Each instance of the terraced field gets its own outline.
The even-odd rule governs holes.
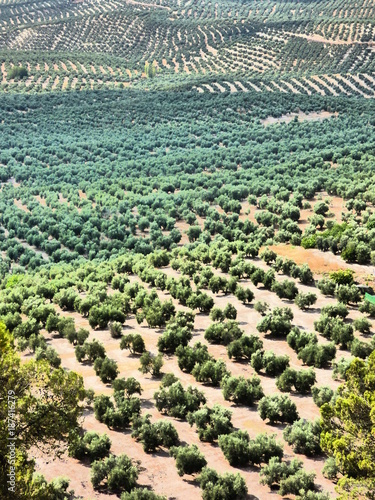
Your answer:
[[[262,1],[251,3],[218,1],[214,3],[202,1],[129,2],[84,0],[68,3],[59,1],[18,3],[8,2],[2,5],[0,11],[0,34],[1,90],[15,92],[68,91],[131,86],[150,89],[193,88],[199,92],[236,92],[257,91],[330,95],[348,95],[374,97],[374,2],[365,0],[354,4],[348,0],[337,2],[286,2]],[[28,78],[18,82],[6,78],[11,65],[22,65],[28,68]],[[144,70],[146,61],[157,68],[156,78],[147,79]]]
[[[17,493],[12,496],[7,485],[10,461],[0,455],[0,500],[187,500],[331,500],[361,500],[375,496],[374,394],[375,305],[365,291],[375,294],[375,0],[0,0],[0,384],[9,396],[0,395],[0,422],[10,421],[9,394],[17,399]],[[0,426],[0,449],[6,449],[11,426]],[[59,443],[63,454],[53,454]]]

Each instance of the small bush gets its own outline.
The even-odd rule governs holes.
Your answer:
[[[249,379],[243,378],[245,377],[225,376],[221,383],[222,392],[225,400],[231,401],[236,404],[251,406],[257,401],[261,399],[264,395],[261,383],[260,378],[255,376]]]
[[[298,419],[298,414],[296,406],[294,402],[290,400],[289,396],[283,395],[275,395],[273,396],[266,396],[261,399],[258,406],[258,410],[261,418],[264,420],[269,419],[271,424],[279,422],[282,423],[292,423]]]
[[[13,66],[9,71],[7,76],[9,80],[21,80],[27,78],[28,78],[28,69],[22,66],[21,67],[17,66]]]
[[[194,412],[187,415],[187,420],[191,426],[196,425],[199,438],[202,441],[212,442],[219,437],[217,436],[231,433],[233,429],[233,425],[231,422],[231,418],[232,412],[219,405],[215,405],[211,408],[206,406]]]
[[[246,498],[248,490],[244,478],[239,474],[235,474],[227,473],[223,475],[219,475],[215,470],[205,467],[197,478],[197,480],[202,490],[202,499],[205,500],[221,499],[234,500],[242,500]]]
[[[91,470],[91,481],[94,489],[105,488],[112,492],[130,491],[135,487],[138,476],[138,470],[127,455],[124,454],[117,457],[111,456],[101,461],[96,461],[92,463]]]
[[[75,435],[69,445],[69,455],[80,460],[87,458],[91,461],[101,459],[108,456],[111,446],[111,441],[107,435],[105,434],[100,435],[93,431],[88,431],[83,436]]]
[[[170,455],[174,457],[176,461],[176,465],[178,473],[181,477],[185,474],[194,474],[200,472],[207,465],[207,461],[203,455],[199,450],[196,445],[189,446],[172,447],[170,450]]]
[[[311,422],[302,419],[295,421],[292,425],[288,425],[283,432],[283,436],[286,442],[291,445],[294,452],[297,453],[302,453],[308,456],[312,456],[321,453],[320,442],[321,427],[319,421]]]

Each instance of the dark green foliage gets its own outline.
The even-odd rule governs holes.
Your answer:
[[[263,466],[260,473],[261,477],[261,483],[266,484],[270,487],[278,486],[280,495],[285,496],[289,494],[293,494],[298,495],[302,489],[306,495],[308,491],[315,489],[314,478],[315,480],[315,473],[307,473],[302,467],[302,462],[297,459],[293,459],[289,464],[281,461],[279,457],[274,457],[269,461],[268,465]]]
[[[212,442],[217,439],[221,435],[228,434],[233,431],[233,426],[231,422],[231,418],[232,412],[218,405],[215,405],[211,408],[204,406],[198,410],[187,415],[187,420],[191,426],[196,425],[199,438],[202,441]]]
[[[357,339],[358,338],[353,338],[355,339],[351,342],[350,349],[352,356],[360,358],[365,359],[369,356],[374,349],[374,347],[373,343],[364,342]]]
[[[287,342],[290,347],[298,353],[306,346],[310,344],[317,344],[318,340],[316,334],[307,332],[299,329],[295,326],[288,335],[287,338]]]
[[[7,75],[10,80],[14,79],[15,80],[20,80],[24,79],[28,77],[28,73],[27,68],[23,67],[25,66],[18,67],[20,66],[13,66],[15,67],[11,68]]]
[[[277,356],[271,351],[267,351],[257,350],[251,357],[251,365],[255,370],[257,372],[264,370],[265,374],[269,376],[276,376],[282,373],[289,365],[289,357],[286,355]]]
[[[235,340],[240,338],[244,333],[242,329],[240,329],[238,322],[231,320],[226,322],[214,323],[209,326],[205,332],[205,338],[208,342],[213,343],[226,345]]]
[[[298,277],[301,283],[306,285],[310,285],[314,283],[314,279],[313,274],[311,270],[308,266],[309,265],[305,264],[298,268],[298,273]],[[297,276],[293,276],[293,277],[297,277]],[[309,295],[311,294],[306,294]]]
[[[375,316],[375,304],[370,303],[369,301],[365,299],[359,306],[359,311],[363,313],[368,313],[371,318],[374,318]]]
[[[37,361],[43,359],[47,361],[52,367],[56,368],[60,367],[61,363],[61,359],[59,355],[55,349],[49,346],[45,349],[41,347],[36,348],[35,355],[36,353],[35,358]]]
[[[321,453],[320,442],[320,436],[321,430],[319,420],[312,422],[301,419],[294,422],[292,425],[288,425],[284,430],[283,437],[287,443],[291,445],[295,453],[302,453],[308,456],[316,455]]]
[[[179,380],[173,373],[167,373],[163,375],[161,382],[161,387],[168,387]]]
[[[302,292],[298,293],[294,300],[296,305],[301,309],[303,310],[307,309],[316,303],[317,299],[317,298],[316,294],[312,293],[300,293]]]
[[[77,331],[75,329],[73,324],[73,328],[69,328],[68,332],[64,336],[74,345],[83,345],[89,336],[89,331],[85,329],[81,328]]]
[[[178,312],[176,317],[168,322],[167,327],[158,341],[158,349],[162,352],[174,353],[178,346],[187,346],[192,337],[192,332],[194,324],[194,317],[189,313]]]
[[[237,340],[230,342],[227,346],[227,352],[230,359],[234,358],[236,360],[246,360],[250,361],[252,354],[259,350],[263,349],[263,343],[261,339],[257,336],[253,335],[243,335]]]
[[[160,354],[156,356],[152,355],[149,351],[144,351],[140,358],[140,365],[139,371],[144,374],[149,373],[154,377],[159,377],[161,369],[164,363],[163,360],[162,355]]]
[[[289,397],[285,395],[276,395],[272,396],[266,396],[261,399],[258,406],[258,410],[261,418],[264,420],[268,419],[271,424],[278,423],[276,422],[285,423],[292,423],[298,419],[298,414],[297,409],[295,403],[291,401]]]
[[[258,331],[262,333],[268,333],[274,336],[278,337],[282,337],[287,335],[290,331],[292,327],[291,322],[293,319],[293,314],[290,308],[285,307],[283,308],[277,308],[273,309],[271,313],[267,314],[257,325]]]
[[[131,354],[143,354],[145,351],[145,344],[143,339],[141,335],[139,334],[127,334],[121,338],[120,347],[120,349],[127,349],[129,350]]]
[[[251,303],[254,298],[254,293],[248,288],[244,288],[240,286],[237,286],[234,293],[237,299],[243,303],[243,304],[247,304]]]
[[[283,299],[284,298],[290,300],[294,300],[298,294],[298,289],[294,282],[289,280],[285,280],[282,282],[274,282],[274,283],[271,290],[277,294],[279,298]]]
[[[152,491],[146,488],[140,489],[142,488],[135,488],[130,492],[126,492],[121,494],[121,500],[167,500],[166,496],[158,495]]]
[[[108,456],[111,446],[111,441],[107,435],[105,434],[100,435],[94,431],[88,431],[81,436],[76,434],[71,440],[69,446],[69,455],[80,460],[87,458],[91,461],[101,459]]]
[[[341,357],[340,359],[336,360],[333,364],[333,371],[332,375],[333,379],[337,380],[340,379],[345,380],[347,371],[350,366],[350,365],[353,360],[353,358],[347,358]]]
[[[353,327],[349,324],[345,323],[341,318],[335,317],[330,317],[324,314],[323,314],[318,321],[314,321],[314,328],[326,338],[331,339],[335,344],[339,344],[342,349],[345,349],[351,343],[354,338],[353,331]]]
[[[122,311],[115,307],[109,304],[104,304],[100,305],[95,305],[90,308],[89,316],[88,318],[91,328],[96,329],[104,329],[108,327],[109,322],[113,321],[118,322],[122,324],[125,322],[126,316]]]
[[[371,324],[371,323],[367,318],[363,317],[356,319],[353,321],[353,325],[355,329],[356,330],[363,334],[370,334]]]
[[[105,357],[105,348],[101,343],[96,340],[89,342],[87,340],[81,345],[77,345],[75,348],[75,354],[78,361],[81,362],[87,361],[91,363],[95,361],[96,359]]]
[[[115,392],[113,400],[108,396],[101,395],[94,398],[94,406],[95,418],[109,427],[116,429],[123,429],[129,426],[131,421],[140,414],[141,404],[139,398],[133,397],[126,398],[121,392]]]
[[[334,396],[334,392],[331,388],[326,386],[322,387],[318,387],[314,386],[312,389],[312,395],[314,403],[320,408],[323,404],[331,402],[331,401]]]
[[[62,290],[55,294],[53,299],[55,303],[59,305],[62,310],[74,311],[75,309],[76,300],[80,297],[79,296],[76,291],[72,288],[68,288]]]
[[[219,359],[220,360],[215,361],[212,359],[203,362],[202,364],[196,363],[191,373],[196,379],[199,382],[210,384],[215,386],[219,386],[222,379],[226,376],[231,375],[227,369],[224,361]]]
[[[323,476],[330,480],[337,480],[337,477],[339,473],[339,468],[336,464],[335,458],[333,457],[328,457],[322,470]]]
[[[304,364],[318,368],[327,367],[330,363],[335,358],[336,354],[336,349],[333,343],[325,344],[323,345],[313,341],[306,344],[303,348],[298,351],[298,359],[302,360]]]
[[[221,499],[234,500],[242,500],[246,498],[248,490],[244,478],[239,474],[235,474],[227,473],[223,475],[219,475],[215,470],[205,467],[197,478],[197,480],[202,490],[202,500],[217,500]]]
[[[219,445],[224,455],[232,466],[241,466],[249,464],[260,464],[268,461],[275,456],[282,458],[283,456],[283,449],[280,443],[276,442],[275,435],[263,434],[258,434],[255,439],[251,439],[246,431],[239,430],[227,435],[223,435],[219,437]]]
[[[327,305],[321,308],[321,311],[322,315],[325,315],[329,317],[340,317],[344,319],[349,313],[349,312],[345,304],[338,302],[337,304],[329,305]]]
[[[199,472],[207,465],[207,461],[203,455],[199,450],[195,444],[190,446],[171,447],[170,451],[170,455],[174,457],[176,461],[176,465],[177,469],[179,475],[182,476],[186,474],[194,474]]]
[[[151,424],[150,415],[146,415],[143,417],[137,417],[133,419],[132,426],[132,437],[141,442],[143,446],[144,451],[148,453],[156,451],[160,447],[164,447],[169,448],[178,444],[179,440],[177,432],[173,425],[169,422],[161,420]]]
[[[137,393],[141,396],[142,390],[141,385],[136,379],[132,377],[128,377],[127,379],[123,378],[117,378],[112,382],[112,386],[115,392],[124,396],[128,398]]]
[[[274,251],[269,249],[270,248],[267,248],[260,253],[260,258],[265,261],[268,265],[276,260],[277,256],[277,255]]]
[[[311,387],[315,384],[316,380],[316,375],[314,370],[310,369],[297,371],[297,370],[291,368],[287,368],[279,377],[276,382],[276,387],[283,392],[290,392],[294,388],[295,391],[303,394],[311,392]]]
[[[263,316],[266,314],[269,309],[269,304],[268,306],[267,302],[257,301],[254,305],[254,310],[261,314]]]
[[[104,486],[111,492],[119,492],[132,490],[136,484],[138,476],[138,470],[126,454],[116,457],[112,455],[102,461],[96,461],[91,464],[91,481],[94,489],[98,489]]]
[[[251,454],[250,449],[250,439],[248,433],[245,431],[238,430],[228,435],[224,435],[219,437],[219,445],[225,457],[228,461],[230,465],[235,466],[242,466],[247,465],[250,461]]]
[[[200,406],[206,403],[206,399],[203,393],[197,389],[190,386],[185,390],[180,382],[176,382],[167,387],[162,387],[160,391],[157,391],[154,395],[156,408],[161,412],[176,418],[184,419],[189,412],[194,412],[198,410]]]
[[[212,360],[212,358],[208,352],[207,346],[202,344],[199,342],[193,345],[193,347],[187,346],[186,347],[180,346],[176,349],[176,353],[178,358],[178,364],[180,369],[187,372],[187,373],[191,373],[197,363],[200,365],[209,360]]]
[[[99,377],[103,383],[108,383],[113,381],[117,376],[119,372],[117,364],[114,360],[112,360],[107,357],[103,358],[99,357],[95,359],[94,368],[95,372]]]
[[[225,400],[231,401],[236,404],[251,406],[265,395],[262,390],[260,378],[255,376],[249,379],[245,379],[244,377],[227,376],[222,379],[221,386],[223,394]]]
[[[325,295],[330,295],[328,296],[334,295],[334,294],[336,287],[336,283],[332,280],[328,278],[322,278],[317,284],[318,289]]]
[[[335,291],[335,295],[339,301],[345,304],[353,303],[355,304],[361,301],[362,298],[359,289],[354,285],[338,285]]]

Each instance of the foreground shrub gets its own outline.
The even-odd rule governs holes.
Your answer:
[[[121,500],[167,500],[167,497],[159,495],[158,495],[152,491],[147,489],[147,488],[142,489],[138,488],[134,488],[131,492],[126,492],[121,495]]]
[[[101,461],[96,461],[92,463],[91,470],[91,482],[94,489],[106,489],[112,492],[130,491],[135,487],[138,476],[138,470],[127,455],[123,454],[117,457],[111,456]]]
[[[189,446],[172,447],[170,450],[170,455],[174,457],[176,461],[176,465],[178,473],[181,477],[185,474],[192,474],[200,472],[207,464],[207,462],[205,458],[196,445]]]
[[[173,417],[184,419],[188,413],[197,411],[201,405],[206,403],[206,399],[203,393],[197,389],[190,386],[185,390],[180,382],[178,381],[167,387],[162,387],[161,390],[156,392],[154,396],[156,407],[159,411]]]
[[[257,324],[257,328],[259,332],[264,333],[268,333],[273,336],[278,337],[284,337],[291,331],[292,327],[291,321],[293,320],[293,314],[290,308],[286,307],[281,308],[277,308],[273,309],[272,312],[263,317],[263,319]]]
[[[129,426],[131,421],[140,414],[141,404],[139,398],[133,397],[125,398],[123,394],[115,391],[114,394],[114,402],[109,396],[101,395],[94,398],[94,411],[96,419],[111,428],[123,429]]]
[[[116,379],[119,372],[118,367],[116,361],[112,360],[107,357],[103,358],[97,358],[94,363],[94,368],[96,375],[98,375],[100,379],[103,383],[107,383],[111,382]]]
[[[314,490],[315,486],[314,481],[315,477],[315,473],[308,473],[303,470],[303,462],[297,459],[292,460],[289,464],[281,461],[279,457],[272,457],[267,465],[263,466],[260,472],[261,478],[261,484],[265,484],[272,488],[278,485],[279,489],[279,494],[283,496],[290,494],[298,495],[303,490],[305,495],[309,491]]]
[[[230,375],[230,373],[227,369],[224,361],[220,359],[216,361],[210,359],[201,364],[197,363],[194,367],[191,373],[196,379],[199,382],[210,384],[214,386],[219,386],[223,378]]]
[[[232,412],[219,405],[215,405],[211,408],[205,406],[198,410],[187,415],[187,420],[191,426],[196,425],[199,438],[202,441],[212,442],[219,437],[217,436],[231,433],[233,429],[233,425],[231,421]]]
[[[221,385],[222,391],[225,400],[231,401],[236,404],[251,406],[264,396],[260,378],[255,376],[249,379],[245,379],[244,377],[227,376],[223,378]]]
[[[263,347],[263,343],[261,339],[257,336],[253,335],[243,335],[237,340],[235,340],[228,344],[227,349],[228,356],[231,360],[233,358],[237,361],[245,360],[250,361],[251,357],[257,350],[261,350]]]
[[[313,369],[301,370],[297,371],[297,370],[291,368],[287,368],[280,376],[276,381],[276,385],[279,390],[283,392],[290,392],[293,388],[296,392],[304,394],[311,392],[311,387],[315,384],[316,380],[316,375]]]
[[[314,403],[320,408],[323,404],[328,403],[330,403],[332,399],[334,396],[334,391],[329,387],[325,386],[320,388],[316,387],[312,387],[312,395]]]
[[[141,442],[143,446],[144,451],[148,453],[156,451],[160,447],[164,447],[169,448],[178,444],[179,441],[178,434],[175,428],[170,422],[159,420],[152,424],[150,419],[151,415],[146,415],[143,417],[135,417],[132,423],[132,437]]]
[[[152,355],[150,352],[146,351],[141,355],[140,360],[140,366],[139,371],[144,374],[150,373],[153,377],[157,377],[160,375],[161,369],[164,363],[162,355],[160,354],[156,356]]]
[[[319,421],[311,422],[304,419],[296,420],[292,425],[288,425],[284,430],[283,437],[288,444],[292,446],[293,451],[296,453],[302,453],[308,456],[312,456],[321,453],[320,442],[321,427]]]
[[[284,395],[276,395],[272,396],[266,396],[261,399],[258,406],[258,410],[260,415],[263,420],[269,419],[271,424],[279,422],[282,423],[292,423],[298,419],[298,414],[297,409],[295,404],[288,396]]]
[[[215,470],[205,467],[197,478],[197,480],[202,490],[202,499],[207,500],[220,499],[241,500],[246,498],[248,491],[245,481],[240,474],[235,474],[227,473],[223,475],[219,475]]]
[[[113,381],[112,386],[118,398],[119,397],[123,397],[130,398],[133,394],[138,393],[140,396],[142,393],[142,389],[140,383],[133,377],[126,378],[128,379],[123,378],[117,379]]]
[[[111,441],[107,435],[105,434],[100,435],[94,431],[88,431],[81,436],[75,435],[71,440],[69,447],[69,455],[79,460],[87,458],[91,461],[101,459],[108,455],[111,447]]]
[[[265,374],[269,376],[276,376],[282,373],[289,365],[289,356],[285,355],[278,356],[271,351],[267,351],[257,350],[251,357],[251,365],[257,373],[264,370]]]
[[[255,439],[251,439],[246,431],[239,430],[227,435],[219,436],[219,445],[224,455],[232,466],[241,466],[249,464],[253,465],[268,462],[272,456],[277,456],[282,458],[283,454],[282,445],[275,440],[275,435],[261,434],[257,435]]]

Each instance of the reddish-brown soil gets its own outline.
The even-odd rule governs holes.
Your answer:
[[[149,455],[143,452],[142,446],[131,438],[130,431],[120,432],[111,431],[95,420],[91,410],[86,410],[83,421],[83,428],[107,433],[112,441],[112,452],[116,454],[126,453],[135,460],[140,461],[139,484],[152,487],[156,492],[175,499],[200,498],[200,491],[190,477],[179,478],[173,459],[164,451]],[[87,320],[76,313],[58,311],[65,316],[74,316],[77,326],[90,329],[90,340],[96,338],[104,344],[109,357],[117,360],[121,376],[133,376],[140,381],[143,389],[142,400],[143,413],[151,413],[153,419],[164,418],[154,406],[153,394],[158,389],[159,381],[138,372],[139,358],[119,349],[119,340],[110,338],[108,330],[92,331]],[[164,372],[174,372],[180,379],[185,387],[190,384],[204,390],[209,406],[218,403],[233,410],[232,419],[235,427],[247,430],[252,437],[261,432],[275,433],[281,440],[283,426],[271,426],[261,420],[255,408],[235,407],[224,400],[220,389],[200,384],[190,375],[179,371],[176,356],[165,356]],[[71,480],[71,487],[85,499],[108,499],[117,497],[97,493],[91,488],[89,467],[67,456],[54,460],[35,451],[38,470],[50,478],[66,474]],[[336,302],[333,298],[324,297],[317,289],[313,289],[318,296],[317,308],[303,313],[294,304],[280,299],[274,294],[262,288],[254,287],[250,281],[244,281],[242,285],[253,289],[256,300],[265,300],[272,307],[290,305],[294,314],[294,324],[309,331],[313,331],[313,322],[318,318],[323,305]],[[86,388],[93,388],[97,394],[111,394],[111,388],[103,384],[95,374],[92,366],[77,363],[74,353],[74,349],[67,340],[55,337],[44,332],[50,344],[60,353],[63,367],[79,372],[84,378]],[[221,472],[227,471],[236,472],[235,468],[229,466],[218,446],[199,442],[196,432],[186,422],[170,419],[176,427],[182,442],[195,443],[205,455],[209,466]],[[243,305],[233,295],[219,295],[215,297],[215,304],[220,307],[232,302],[238,310],[238,320],[247,334],[257,333],[256,326],[261,316],[250,306]],[[279,497],[276,493],[259,484],[259,472],[257,468],[248,467],[240,470],[254,499],[270,499]],[[125,323],[124,332],[141,332],[148,350],[156,354],[160,330],[151,329],[144,325],[139,326],[134,317],[130,316]],[[209,351],[216,359],[223,358],[229,370],[236,375],[252,376],[253,370],[248,364],[236,363],[228,359],[225,346],[209,345]],[[285,340],[275,340],[261,334],[265,349],[290,356],[291,366],[301,368],[302,364]],[[301,417],[311,419],[319,417],[319,411],[310,397],[292,394],[291,398],[295,401]],[[317,472],[317,483],[334,496],[334,485],[322,476],[323,459],[311,459],[301,456],[306,468]],[[196,314],[193,342],[200,341],[206,344],[204,332],[211,322],[208,315]],[[316,369],[317,384],[335,388],[340,384],[332,379],[332,371],[328,369]],[[278,393],[274,379],[261,375],[263,389],[266,394]],[[161,270],[169,276],[179,277],[180,273],[168,267]],[[286,458],[292,458],[294,454],[289,446],[285,445]],[[169,293],[158,290],[161,300],[170,299]],[[291,251],[294,247],[281,246],[273,248],[278,251]],[[356,309],[351,309],[349,319],[361,316]],[[298,283],[299,290],[307,292],[313,288]],[[256,266],[268,269],[263,261],[255,259]],[[307,260],[298,260],[298,255],[288,254],[301,264]],[[178,310],[185,308],[173,300]],[[337,357],[349,354],[339,351]],[[278,275],[276,279],[281,280],[286,276]],[[131,281],[140,279],[135,276],[131,276]],[[327,341],[319,337],[321,343]]]
[[[116,454],[125,453],[140,463],[139,485],[152,487],[155,491],[172,499],[200,498],[201,494],[192,477],[179,478],[174,461],[165,450],[149,455],[143,452],[142,446],[131,438],[131,431],[119,432],[111,431],[95,420],[92,410],[88,409],[85,413],[82,424],[85,429],[106,432],[112,440],[112,452]],[[150,413],[153,419],[166,418],[173,422],[183,443],[196,443],[206,457],[209,466],[221,472],[238,470],[229,465],[218,446],[200,442],[194,429],[185,422],[162,416],[155,407],[153,396],[161,382],[138,372],[139,358],[119,349],[119,340],[110,338],[108,330],[93,331],[85,318],[76,313],[66,313],[57,308],[61,315],[74,317],[77,327],[87,328],[90,332],[90,340],[96,338],[104,344],[109,357],[117,361],[121,377],[133,376],[140,381],[143,391],[141,398],[143,414]],[[231,409],[233,413],[232,420],[235,427],[248,430],[251,437],[261,432],[275,433],[281,440],[284,426],[271,426],[261,420],[255,408],[235,407],[224,400],[220,389],[198,384],[191,375],[181,372],[175,356],[164,356],[163,372],[173,372],[180,378],[184,386],[192,385],[204,391],[209,406],[218,403]],[[116,496],[95,492],[91,487],[89,466],[65,455],[60,459],[52,460],[35,451],[38,469],[50,479],[59,475],[67,475],[71,480],[71,487],[84,499],[112,499]],[[374,268],[370,266],[348,265],[338,256],[313,249],[308,250],[290,245],[275,245],[270,247],[281,256],[291,258],[298,264],[308,263],[317,278],[327,271],[348,268],[352,268],[361,279],[373,274]],[[314,331],[314,321],[319,318],[321,306],[337,302],[334,298],[323,296],[318,289],[297,283],[300,292],[314,291],[318,297],[317,305],[309,311],[301,311],[293,303],[279,299],[275,294],[244,280],[240,283],[254,291],[256,300],[266,301],[271,307],[290,306],[294,315],[293,324],[308,331]],[[111,394],[111,387],[103,384],[95,374],[92,366],[78,363],[74,354],[74,348],[66,341],[43,332],[51,345],[57,350],[62,359],[62,365],[69,370],[75,370],[83,376],[86,388],[93,388],[96,394]],[[216,306],[223,308],[229,303],[235,304],[238,314],[237,319],[246,334],[258,333],[255,327],[261,318],[251,305],[246,307],[231,295],[215,295],[208,293],[214,297]],[[259,469],[250,467],[239,470],[245,479],[251,494],[249,498],[264,500],[278,498],[278,494],[259,484]],[[138,325],[134,317],[130,316],[125,323],[124,332],[138,332],[142,334],[148,350],[157,354],[157,343],[161,330],[149,328],[144,324]],[[245,363],[236,363],[228,358],[225,346],[208,345],[209,352],[217,359],[222,358],[233,375],[250,377],[254,372],[250,365]],[[276,340],[261,334],[265,349],[280,354],[287,354],[290,358],[292,367],[301,368],[302,364],[285,340]],[[304,462],[305,468],[316,472],[318,485],[335,497],[333,484],[322,476],[323,458],[313,459],[298,455]],[[319,417],[319,410],[310,397],[291,394],[301,417],[312,420]],[[211,323],[208,315],[196,314],[193,343],[200,341],[206,344],[203,333]],[[316,369],[317,386],[327,385],[336,389],[340,383],[333,380],[331,369]],[[341,212],[345,211],[343,199],[331,196],[330,209],[337,221],[341,222]],[[262,388],[267,395],[278,393],[275,379],[261,375]],[[239,218],[255,221],[254,215],[258,209],[244,201]],[[300,228],[308,224],[307,218],[313,214],[313,207],[319,200],[313,198],[310,209],[301,211]],[[188,242],[186,232],[189,226],[185,221],[177,221],[176,226],[182,233],[182,244]],[[350,308],[348,322],[361,316],[357,308]],[[179,272],[167,267],[161,270],[169,276],[180,277]],[[284,443],[286,460],[295,456],[290,447]],[[258,258],[253,260],[256,265],[266,270],[270,268]],[[169,293],[157,290],[161,300],[171,299]],[[337,351],[337,358],[350,356],[347,351]],[[187,309],[172,299],[178,311]],[[204,219],[198,216],[198,223],[203,229]],[[141,281],[137,276],[130,276],[131,281]],[[290,277],[278,275],[277,279],[282,280]],[[319,336],[319,341],[323,343],[328,341]],[[84,193],[79,192],[81,199],[86,197]],[[215,269],[216,274],[225,274]],[[322,193],[323,200],[328,196]],[[60,202],[66,201],[60,196]],[[114,293],[110,288],[107,293]],[[144,283],[147,289],[152,288]]]
[[[311,208],[307,209],[301,209],[300,212],[299,227],[303,230],[310,224],[308,219],[314,215],[314,207],[318,202],[323,201],[327,201],[329,205],[329,211],[332,215],[332,219],[339,223],[343,222],[342,221],[342,214],[348,211],[345,206],[345,200],[339,197],[335,196],[329,196],[323,192],[319,198],[315,197],[309,201]]]

